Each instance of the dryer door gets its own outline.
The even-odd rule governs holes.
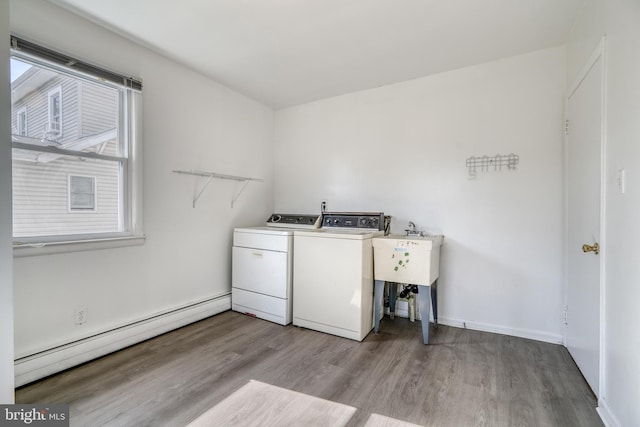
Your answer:
[[[232,257],[232,269],[233,273],[232,282],[233,287],[255,292],[266,295],[285,299],[290,296],[291,283],[288,274],[288,254],[285,252],[280,252],[258,249],[239,247],[234,246]]]

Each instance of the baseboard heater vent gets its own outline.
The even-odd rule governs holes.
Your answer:
[[[18,359],[14,361],[16,387],[21,386],[45,377],[129,346],[230,309],[231,305],[231,297],[229,293],[160,314],[89,337]]]

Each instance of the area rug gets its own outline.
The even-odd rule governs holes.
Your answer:
[[[188,427],[239,426],[247,427],[252,426],[275,426],[279,427],[290,426],[344,426],[355,413],[356,408],[252,380],[189,424]]]
[[[421,427],[421,426],[407,422],[384,416],[377,414],[371,414],[364,427]]]

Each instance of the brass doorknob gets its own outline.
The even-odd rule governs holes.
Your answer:
[[[582,247],[583,252],[587,253],[588,252],[594,252],[595,256],[599,254],[599,245],[597,242],[593,244],[595,245],[590,245],[584,244]]]

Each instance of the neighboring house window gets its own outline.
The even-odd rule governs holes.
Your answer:
[[[21,107],[17,112],[17,127],[18,135],[25,136],[27,135],[27,114],[26,107]]]
[[[62,128],[62,91],[60,87],[58,87],[48,92],[48,115],[47,132],[50,136],[55,137],[61,136]]]
[[[91,176],[69,175],[69,183],[68,187],[69,193],[69,209],[72,211],[96,211],[96,178]]]
[[[141,238],[141,153],[141,85],[139,81],[116,74],[12,36],[11,65],[12,108],[17,118],[12,143],[13,234],[15,247],[63,242],[102,241],[113,242],[115,238]],[[26,114],[29,110],[29,133],[26,127]],[[62,131],[64,117],[64,135]],[[62,245],[53,248],[67,247]]]

